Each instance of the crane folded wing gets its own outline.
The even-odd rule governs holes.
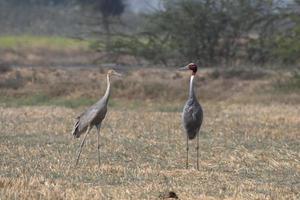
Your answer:
[[[85,132],[88,127],[88,126],[90,123],[91,119],[94,119],[98,112],[98,109],[91,107],[90,109],[83,113],[79,116],[75,119],[77,119],[73,127],[72,134],[75,138],[79,138],[82,133]]]

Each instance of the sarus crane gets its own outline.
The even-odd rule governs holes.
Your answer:
[[[111,86],[110,81],[110,77],[114,75],[117,76],[123,76],[120,74],[113,70],[109,70],[107,74],[107,88],[105,93],[103,97],[97,102],[80,115],[76,118],[76,121],[73,128],[72,133],[75,138],[79,138],[84,132],[86,134],[85,135],[79,147],[75,166],[78,164],[81,153],[87,136],[92,128],[95,126],[97,130],[97,138],[98,160],[98,165],[100,165],[100,148],[99,141],[101,124],[106,115],[107,111],[107,106],[110,94],[110,90]]]
[[[196,97],[194,89],[194,79],[198,68],[196,64],[192,63],[189,64],[184,67],[178,69],[181,70],[188,70],[192,71],[192,74],[190,79],[189,94],[188,100],[187,100],[183,109],[182,118],[182,122],[187,135],[186,146],[186,166],[187,170],[188,168],[189,159],[188,161],[189,150],[189,140],[193,140],[196,136],[197,138],[197,148],[196,146],[197,154],[197,168],[199,171],[199,133],[200,129],[203,119],[203,110]]]

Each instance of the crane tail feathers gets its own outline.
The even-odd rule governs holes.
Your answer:
[[[72,136],[73,134],[74,138],[79,138],[80,137],[80,133],[78,129],[79,124],[79,120],[77,120],[74,126],[72,132]]]
[[[197,133],[189,133],[188,136],[189,140],[192,140],[196,137]]]
[[[199,130],[201,129],[195,129],[197,130],[186,128],[187,135],[189,139],[189,140],[193,140],[196,136],[198,133],[199,135]]]

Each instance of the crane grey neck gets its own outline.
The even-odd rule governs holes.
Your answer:
[[[104,100],[107,104],[110,94],[110,76],[111,75],[107,74],[107,88],[104,96],[103,97]]]
[[[189,94],[189,98],[195,98],[196,96],[195,97],[194,86],[194,77],[196,76],[192,75],[190,79],[190,83]]]

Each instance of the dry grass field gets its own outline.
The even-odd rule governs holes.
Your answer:
[[[257,80],[247,77],[243,80],[216,72],[208,73],[204,76],[200,75],[197,82],[197,94],[203,103],[204,113],[204,123],[202,127],[200,141],[200,171],[195,170],[196,159],[195,142],[191,146],[190,168],[185,170],[185,137],[181,124],[180,111],[187,94],[188,76],[156,70],[142,71],[127,74],[126,80],[115,80],[113,84],[113,93],[109,111],[101,131],[101,166],[97,165],[96,130],[92,131],[84,148],[79,165],[74,168],[75,156],[80,140],[73,138],[70,134],[75,117],[102,94],[105,87],[103,72],[96,70],[81,70],[79,74],[88,79],[76,79],[78,72],[59,69],[41,69],[41,71],[18,69],[2,74],[0,118],[0,199],[159,199],[166,193],[172,191],[181,199],[300,199],[300,106],[298,89],[280,75],[268,75]],[[22,84],[14,88],[3,80],[18,81],[18,77],[22,77]],[[44,99],[27,98],[35,94],[31,91],[39,92],[43,91]],[[89,101],[76,102],[75,99],[82,99],[85,95]],[[142,103],[136,103],[135,97]],[[56,99],[49,100],[50,95]],[[157,87],[162,92],[156,92]],[[163,104],[166,99],[168,103]]]

